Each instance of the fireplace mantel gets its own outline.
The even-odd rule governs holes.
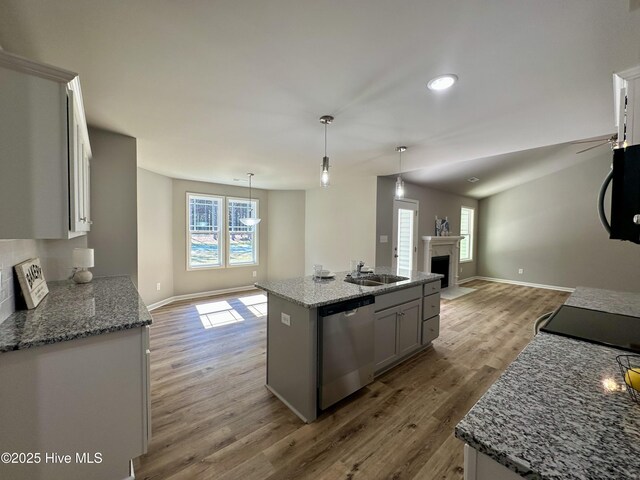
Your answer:
[[[422,239],[424,243],[424,272],[431,273],[431,259],[435,256],[444,256],[449,255],[449,286],[458,286],[459,264],[459,247],[460,241],[465,237],[461,236],[423,236]]]

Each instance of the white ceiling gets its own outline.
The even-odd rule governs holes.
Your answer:
[[[429,171],[467,178],[489,157],[500,156],[499,165],[532,163],[504,154],[612,133],[613,127],[612,72],[640,63],[640,9],[636,0],[466,0],[255,0],[201,1],[147,0],[116,1],[94,0],[0,0],[0,44],[7,51],[80,72],[89,123],[138,138],[138,165],[173,177],[229,183],[253,170],[255,187],[286,189],[317,187],[323,148],[323,128],[317,118],[326,113],[337,117],[328,130],[333,182],[352,181],[362,175],[382,175],[397,172],[396,144],[405,144],[411,148],[403,155],[404,170],[419,170],[414,181],[429,182]],[[434,75],[455,72],[461,79],[451,92],[433,93],[424,86]]]

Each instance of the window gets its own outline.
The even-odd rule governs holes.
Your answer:
[[[473,260],[473,235],[474,213],[474,209],[467,207],[461,207],[461,223],[460,235],[464,237],[460,243],[460,260],[461,262]]]
[[[241,266],[256,265],[258,261],[258,225],[249,226],[242,223],[240,219],[248,217],[258,217],[258,200],[251,200],[235,198],[229,198],[204,194],[187,193],[187,269],[213,268],[229,266]]]
[[[187,217],[188,221],[187,250],[187,265],[189,269],[219,267],[223,266],[223,243],[221,234],[222,226],[222,214],[223,198],[209,195],[187,193]]]
[[[257,249],[257,239],[258,225],[250,226],[243,224],[239,219],[250,217],[259,217],[258,212],[258,200],[249,201],[244,199],[228,198],[227,203],[228,231],[228,265],[232,266],[256,264],[258,262]]]

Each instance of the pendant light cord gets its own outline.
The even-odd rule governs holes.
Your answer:
[[[402,170],[402,150],[400,150],[399,153],[399,175],[401,178]]]
[[[325,121],[324,127],[325,125],[324,146],[324,155],[326,158],[327,154],[327,124]]]

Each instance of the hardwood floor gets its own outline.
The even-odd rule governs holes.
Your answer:
[[[305,425],[265,388],[265,348],[266,318],[254,316],[260,306],[244,304],[233,297],[222,297],[175,304],[153,311],[154,322],[151,328],[153,437],[148,454],[134,461],[137,479],[214,479],[218,480],[285,479],[463,479],[463,444],[453,437],[454,426],[466,413],[531,339],[533,322],[540,315],[557,307],[567,298],[568,293],[480,281],[464,284],[477,291],[454,300],[442,300],[440,336],[429,349],[383,375],[370,385],[326,411],[313,424]],[[205,329],[195,306],[206,312],[226,307],[224,300],[235,312],[212,314],[206,322],[235,321],[227,325]],[[263,293],[257,291],[235,296],[246,297]]]

